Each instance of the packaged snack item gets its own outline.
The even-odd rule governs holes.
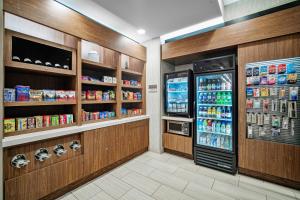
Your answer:
[[[269,112],[269,99],[264,99],[263,102],[263,112],[266,113],[264,112]]]
[[[260,79],[260,85],[267,85],[268,83],[268,77],[266,76],[261,76]]]
[[[269,95],[269,88],[261,88],[261,96],[264,97],[270,96]]]
[[[65,91],[65,94],[67,98],[67,100],[75,100],[76,96],[76,95],[75,91],[71,90],[67,90],[69,91]]]
[[[43,95],[44,101],[55,101],[55,99],[56,91],[54,90],[43,90]]]
[[[56,100],[59,101],[66,101],[67,99],[67,95],[66,97],[65,91],[61,90],[56,90]]]
[[[271,96],[277,96],[278,94],[278,88],[274,87],[270,88],[269,87],[270,95]]]
[[[262,124],[263,126],[263,114],[262,113],[258,113],[257,116],[257,125],[261,126]]]
[[[43,101],[43,90],[36,90],[30,89],[30,101]]]
[[[43,116],[36,116],[34,117],[35,119],[35,127],[38,128],[42,128],[43,126]]]
[[[252,124],[256,124],[257,123],[256,119],[257,121],[257,114],[256,113],[252,113],[251,118],[251,122]]]
[[[278,74],[282,74],[286,73],[286,64],[279,64],[278,67]]]
[[[283,117],[282,122],[282,129],[288,129],[289,123],[289,118],[287,117]]]
[[[86,91],[82,91],[81,95],[81,99],[84,100],[86,100]]]
[[[63,115],[59,115],[59,124],[62,125],[67,124],[67,117],[64,113]]]
[[[102,101],[109,101],[109,93],[107,92],[103,92],[102,97]]]
[[[266,66],[260,66],[260,75],[263,76],[268,74],[268,67]]]
[[[272,85],[276,84],[276,75],[269,75],[268,78],[268,84],[270,85]]]
[[[247,77],[246,82],[247,86],[249,86],[253,84],[253,77]]]
[[[89,100],[95,100],[95,91],[93,90],[88,90],[86,93],[86,99]]]
[[[281,87],[279,90],[279,99],[284,99],[285,97],[285,91],[286,91],[285,87]]]
[[[246,104],[247,109],[252,109],[253,107],[253,100],[251,99],[247,99]]]
[[[260,99],[257,99],[253,100],[253,108],[256,109],[260,109],[261,107],[261,100]]]
[[[117,82],[117,81],[116,77],[114,77],[113,76],[112,81],[115,85]]]
[[[102,91],[95,91],[95,96],[96,100],[102,101]]]
[[[297,102],[293,101],[292,102],[288,102],[288,117],[293,118],[297,118]]]
[[[280,128],[273,128],[271,129],[272,133],[272,136],[275,137],[280,135]]]
[[[260,83],[260,77],[258,76],[254,76],[256,77],[252,77],[252,84],[255,85],[259,85]]]
[[[111,90],[109,92],[109,96],[110,100],[115,100],[116,98],[115,92]]]
[[[51,124],[51,119],[49,115],[44,115],[43,118],[43,127],[49,127]]]
[[[298,88],[300,87],[290,87],[289,90],[289,100],[293,101],[297,101],[298,99]]]
[[[104,117],[104,112],[100,112],[100,119],[103,119]]]
[[[270,65],[268,70],[269,74],[275,74],[276,72],[276,65]]]
[[[247,128],[247,134],[248,138],[253,138],[253,132],[252,125],[248,125]]]
[[[253,95],[253,88],[247,88],[246,90],[246,94],[248,97],[252,97]]]
[[[270,124],[270,114],[266,113],[265,113],[263,118],[264,120],[264,124],[266,125]]]
[[[280,116],[273,115],[272,118],[272,127],[280,127],[280,123],[281,125],[280,120]]]
[[[16,118],[16,125],[17,131],[26,130],[27,128],[27,118]]]
[[[29,95],[30,87],[28,86],[17,85],[15,88],[16,94],[16,101],[29,101]]]
[[[259,76],[260,68],[258,67],[254,67],[253,70],[253,76]]]
[[[277,80],[278,84],[286,84],[287,82],[287,76],[285,75],[278,75],[278,82]]]
[[[287,64],[287,74],[297,73],[296,72],[296,70],[294,66],[294,63],[291,63]]]
[[[295,84],[297,81],[297,74],[295,73],[293,74],[288,74],[287,77],[287,83],[290,84]]]
[[[51,126],[58,126],[59,124],[59,116],[57,115],[51,115]]]
[[[253,97],[259,97],[260,95],[260,88],[254,88],[253,91]]]
[[[287,100],[280,100],[280,112],[282,113],[286,113],[287,111]]]
[[[35,118],[33,117],[28,117],[27,120],[27,127],[28,129],[32,129],[35,128]]]
[[[15,131],[16,123],[14,118],[10,118],[8,119],[4,119],[4,125],[3,123],[4,127],[4,133],[16,132]]]
[[[272,107],[271,111],[273,112],[277,112],[278,110],[278,100],[277,99],[273,99],[271,105],[272,103]]]
[[[259,128],[259,136],[264,136],[266,134],[267,128],[262,126],[260,127]]]
[[[293,119],[291,119],[291,133],[290,133],[293,137],[295,134],[295,120]]]
[[[66,115],[67,117],[67,124],[72,124],[74,122],[73,115],[74,114],[68,114]]]
[[[253,69],[251,68],[247,68],[246,71],[246,77],[251,77],[252,75],[252,73]]]
[[[4,102],[14,102],[16,100],[15,97],[15,89],[9,88],[4,88]]]

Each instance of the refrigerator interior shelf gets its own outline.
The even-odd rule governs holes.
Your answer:
[[[185,90],[183,91],[167,91],[170,93],[185,93],[189,91]]]
[[[183,82],[168,82],[168,84],[181,84],[185,83],[185,84],[189,82],[185,81]]]
[[[232,137],[232,135],[230,134],[219,132],[205,131],[203,131],[197,130],[198,133],[205,133],[219,135],[227,136]]]
[[[223,121],[232,121],[232,119],[220,118],[206,117],[205,117],[200,116],[196,118],[203,119],[209,119]]]
[[[201,90],[201,91],[199,90],[196,92],[201,93],[214,92],[232,92],[232,89],[228,90]]]
[[[232,105],[228,104],[196,104],[199,106],[228,106],[232,107]]]

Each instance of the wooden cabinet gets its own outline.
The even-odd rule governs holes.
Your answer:
[[[188,137],[174,134],[168,133],[164,133],[163,136],[163,147],[168,150],[172,150],[178,152],[190,155],[192,156],[192,150],[193,146],[192,141],[192,137]]]

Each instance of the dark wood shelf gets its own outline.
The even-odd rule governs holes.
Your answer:
[[[83,99],[82,104],[114,104],[118,102],[114,100],[106,101],[92,100],[84,100]]]
[[[114,118],[109,118],[103,119],[91,120],[81,122],[84,124],[87,124],[101,122],[109,121],[117,119],[115,116]]]
[[[122,71],[123,73],[133,75],[142,76],[142,73],[138,72],[128,69],[122,69]]]
[[[63,76],[76,76],[76,71],[72,70],[63,69],[51,67],[44,66],[42,65],[38,65],[26,63],[18,62],[14,61],[10,61],[5,63],[5,67],[9,68],[16,69],[24,71],[30,71],[43,74],[53,74]]]
[[[70,101],[27,101],[11,102],[4,102],[4,107],[16,107],[21,106],[19,107],[26,106],[44,106],[61,105],[75,105],[76,103],[76,101],[74,100]]]
[[[118,85],[116,83],[112,83],[100,82],[96,82],[92,81],[82,80],[81,82],[82,84],[91,85],[106,86],[116,87]]]
[[[143,101],[141,100],[122,100],[122,103],[140,103]]]
[[[83,68],[85,66],[86,66],[90,68],[101,69],[105,69],[116,70],[117,68],[113,66],[108,65],[101,63],[91,61],[84,59],[82,59]]]
[[[142,89],[142,86],[136,86],[126,85],[122,85],[122,88],[126,88],[135,89]]]

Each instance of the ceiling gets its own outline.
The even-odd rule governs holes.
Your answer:
[[[110,28],[140,43],[180,29],[200,23],[214,18],[222,16],[221,9],[217,0],[87,0],[83,1],[73,0],[56,0],[58,1]],[[137,34],[138,29],[146,29],[146,34],[144,35]]]

